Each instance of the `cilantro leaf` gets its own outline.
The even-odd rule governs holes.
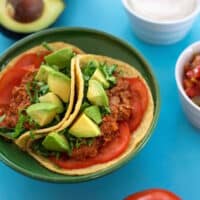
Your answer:
[[[47,42],[43,42],[42,45],[42,46],[48,50],[49,51],[53,52],[54,50]]]
[[[103,65],[100,65],[100,69],[103,73],[107,81],[108,81],[112,84],[114,84],[112,85],[116,84],[116,77],[112,74],[115,72],[117,65],[113,65],[109,66],[108,65],[104,63]]]
[[[14,131],[13,137],[16,138],[25,130],[24,128],[24,124],[27,120],[27,116],[26,116],[22,113],[20,113],[19,116],[19,118]]]

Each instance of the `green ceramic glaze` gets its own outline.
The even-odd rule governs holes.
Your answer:
[[[144,140],[138,145],[137,149],[121,161],[109,168],[93,174],[78,176],[69,176],[57,174],[50,171],[44,168],[27,154],[23,152],[19,149],[13,144],[7,142],[0,138],[0,159],[6,164],[17,171],[27,176],[38,179],[46,181],[62,183],[68,182],[73,183],[90,180],[110,173],[120,167],[126,163],[135,156],[142,148],[146,143],[150,137],[154,129],[157,122],[159,113],[160,105],[160,98],[158,86],[157,82],[149,65],[141,55],[132,47],[126,43],[119,39],[108,34],[99,31],[82,28],[59,28],[57,29],[52,29],[40,32],[29,36],[15,43],[12,47],[8,49],[0,59],[0,66],[3,66],[7,63],[13,58],[19,54],[30,48],[40,44],[45,41],[47,42],[62,41],[70,43],[76,45],[88,53],[104,55],[119,59],[129,63],[139,70],[147,81],[151,90],[155,104],[154,117],[153,121]]]

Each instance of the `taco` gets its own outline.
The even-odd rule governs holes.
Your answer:
[[[0,94],[1,92],[0,101],[0,135],[11,140],[15,140],[26,132],[27,132],[31,135],[50,131],[56,129],[62,125],[66,120],[72,111],[74,102],[75,90],[75,70],[71,66],[71,59],[77,54],[83,53],[83,51],[72,45],[62,42],[48,43],[50,44],[44,43],[39,46],[37,46],[22,53],[8,63],[0,74]]]
[[[107,168],[114,165],[119,162],[135,150],[138,144],[144,139],[153,119],[154,111],[154,105],[152,95],[147,83],[140,73],[134,68],[128,64],[108,57],[95,55],[79,55],[72,60],[75,63],[76,83],[81,91],[78,101],[80,109],[73,112],[72,118],[76,116],[75,120],[67,121],[58,129],[50,132],[37,135],[33,139],[27,134],[27,144],[26,148],[27,152],[45,167],[52,171],[63,174],[70,175],[83,175],[96,172]]]

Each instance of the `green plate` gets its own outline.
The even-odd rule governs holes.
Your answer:
[[[28,155],[28,154],[21,151],[13,144],[7,142],[0,138],[0,159],[6,164],[17,171],[22,173],[30,177],[46,181],[55,182],[71,182],[76,182],[87,181],[110,173],[120,167],[126,163],[136,155],[142,148],[146,143],[150,137],[155,127],[158,118],[160,106],[160,99],[158,86],[157,82],[149,65],[141,55],[132,47],[126,43],[119,39],[106,33],[94,30],[89,29],[77,28],[60,28],[58,29],[52,29],[37,33],[29,36],[17,42],[10,48],[4,54],[0,59],[0,66],[2,66],[10,60],[19,54],[30,48],[40,44],[44,41],[50,42],[57,41],[64,41],[76,45],[82,49],[86,52],[90,53],[103,55],[110,56],[114,58],[120,59],[131,64],[140,71],[148,83],[150,87],[153,96],[155,107],[154,114],[154,118],[146,136],[142,142],[138,145],[137,149],[121,161],[109,168],[99,172],[88,175],[76,176],[69,176],[57,174],[50,171],[44,168]]]

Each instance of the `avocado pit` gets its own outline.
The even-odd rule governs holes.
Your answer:
[[[9,15],[14,19],[19,22],[24,23],[30,23],[36,20],[42,15],[44,8],[44,4],[43,0],[7,0],[7,10]]]

